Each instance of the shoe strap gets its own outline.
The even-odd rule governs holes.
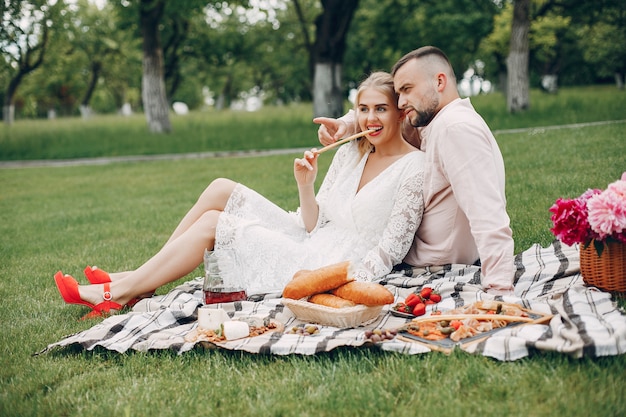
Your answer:
[[[110,283],[104,283],[104,288],[103,297],[104,301],[111,301],[112,299],[112,295],[110,291]]]

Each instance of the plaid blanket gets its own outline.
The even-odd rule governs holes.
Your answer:
[[[397,302],[425,284],[440,292],[443,298],[436,308],[443,310],[450,309],[483,300],[497,300],[517,303],[533,311],[553,316],[546,324],[530,324],[503,329],[480,341],[454,346],[467,352],[491,357],[503,361],[513,361],[538,351],[557,351],[576,357],[588,356],[592,357],[622,354],[626,352],[626,317],[607,293],[585,285],[579,272],[578,246],[570,247],[556,241],[546,248],[535,245],[516,256],[515,296],[507,297],[493,296],[484,292],[479,285],[480,267],[471,265],[448,265],[444,267],[395,271],[380,282],[393,292]],[[113,351],[171,349],[181,354],[197,347],[198,343],[185,341],[185,336],[197,328],[197,308],[203,304],[202,278],[196,278],[177,287],[167,294],[142,300],[130,312],[109,317],[91,328],[69,336],[46,347],[39,354],[64,346],[79,345],[88,350],[100,347]],[[365,331],[373,328],[396,329],[407,323],[407,319],[397,317],[389,313],[390,306],[386,306],[378,318],[364,326],[348,329],[322,326],[318,334],[306,336],[284,332],[265,333],[259,336],[214,344],[219,348],[261,354],[286,355],[290,354],[311,355],[341,347],[373,346],[382,350],[408,354],[427,353],[435,348],[400,337],[382,342],[372,343],[365,338]],[[232,317],[255,315],[272,319],[284,324],[287,330],[302,323],[281,302],[280,294],[267,294],[256,299],[219,305]]]

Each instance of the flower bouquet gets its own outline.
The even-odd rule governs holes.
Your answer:
[[[556,238],[568,245],[580,243],[581,265],[581,272],[586,283],[609,291],[626,292],[626,171],[619,180],[612,183],[604,190],[590,189],[577,198],[571,199],[558,198],[555,203],[550,209],[553,226],[550,230]]]

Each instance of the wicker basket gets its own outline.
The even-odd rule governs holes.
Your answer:
[[[298,300],[283,298],[281,303],[289,308],[298,319],[302,321],[320,324],[322,325],[343,328],[354,328],[372,321],[378,317],[382,310],[383,306],[378,306],[370,307],[363,305],[357,305],[352,307],[338,308],[333,308],[320,305],[309,302],[304,299]]]
[[[626,245],[619,242],[608,242],[601,256],[598,255],[593,244],[586,246],[580,244],[580,267],[584,282],[588,284],[609,292],[626,294]]]

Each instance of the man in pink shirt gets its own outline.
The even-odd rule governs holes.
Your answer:
[[[494,294],[512,294],[515,269],[514,262],[514,244],[506,207],[504,162],[501,153],[493,135],[484,120],[474,109],[468,99],[461,99],[457,91],[455,75],[446,55],[438,48],[426,46],[406,54],[393,66],[394,86],[399,95],[399,105],[406,113],[405,139],[426,152],[424,199],[425,197],[425,212],[411,249],[405,259],[406,264],[418,267],[451,264],[472,264],[479,260],[481,264],[481,283],[485,291]],[[320,118],[313,120],[321,124],[318,133],[321,144],[329,144],[349,133],[353,128],[354,115],[350,112],[340,119]]]

